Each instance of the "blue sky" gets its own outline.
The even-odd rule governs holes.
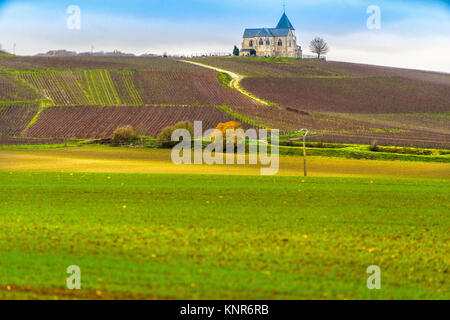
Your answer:
[[[110,51],[115,49],[138,54],[151,52],[156,53],[168,52],[181,54],[230,51],[235,44],[240,45],[243,30],[247,27],[274,27],[283,12],[283,0],[207,0],[176,1],[172,0],[99,0],[95,1],[77,0],[64,1],[48,0],[34,1],[20,0],[0,1],[0,44],[11,52],[13,43],[17,43],[17,54],[33,54],[61,48],[78,51],[89,51],[92,44],[98,50]],[[286,12],[297,31],[298,41],[307,54],[309,41],[315,36],[322,36],[328,41],[332,50],[328,55],[331,60],[349,61],[450,72],[450,17],[450,1],[354,0],[286,0]],[[65,24],[69,16],[66,12],[68,5],[78,5],[81,10],[81,30],[69,30]],[[381,11],[381,30],[369,30],[365,24],[369,16],[366,12],[368,5],[378,5]]]

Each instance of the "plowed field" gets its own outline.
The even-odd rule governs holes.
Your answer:
[[[26,131],[26,136],[42,138],[65,138],[69,139],[74,138],[84,139],[105,138],[111,137],[115,129],[122,126],[130,125],[141,135],[156,137],[163,128],[173,125],[181,121],[203,121],[203,129],[208,129],[215,128],[218,123],[235,120],[230,116],[214,107],[140,107],[130,106],[128,107],[55,107],[46,109],[40,116],[37,122]]]

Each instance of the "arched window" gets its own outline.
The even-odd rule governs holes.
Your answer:
[[[253,40],[250,40],[249,42],[249,46],[252,47],[253,47]]]
[[[263,46],[264,44],[263,40],[264,39],[260,38],[259,43],[260,46]]]
[[[289,47],[292,47],[292,40],[289,40]]]
[[[266,39],[266,45],[270,45],[270,39]]]
[[[282,46],[283,44],[282,40],[280,38],[278,41],[278,46]]]

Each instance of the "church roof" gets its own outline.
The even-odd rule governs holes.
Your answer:
[[[244,38],[257,37],[261,37],[272,36],[268,28],[258,28],[256,29],[245,29],[244,34]]]
[[[285,13],[284,12],[276,28],[263,28],[249,29],[245,29],[243,38],[266,37],[278,37],[287,36],[291,30],[295,30]]]
[[[279,29],[286,29],[295,30],[289,19],[285,13],[284,12],[276,28]]]
[[[288,29],[268,28],[260,28],[256,29],[245,29],[243,38],[265,37],[277,37],[288,36],[288,35],[291,30],[292,29]]]

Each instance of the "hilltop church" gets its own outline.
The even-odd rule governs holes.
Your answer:
[[[261,57],[275,57],[298,58],[302,58],[302,51],[301,47],[297,45],[295,30],[285,12],[284,12],[276,28],[268,28],[246,29],[243,37],[242,48],[240,52],[240,56],[250,56],[251,54],[256,52],[256,56]]]

